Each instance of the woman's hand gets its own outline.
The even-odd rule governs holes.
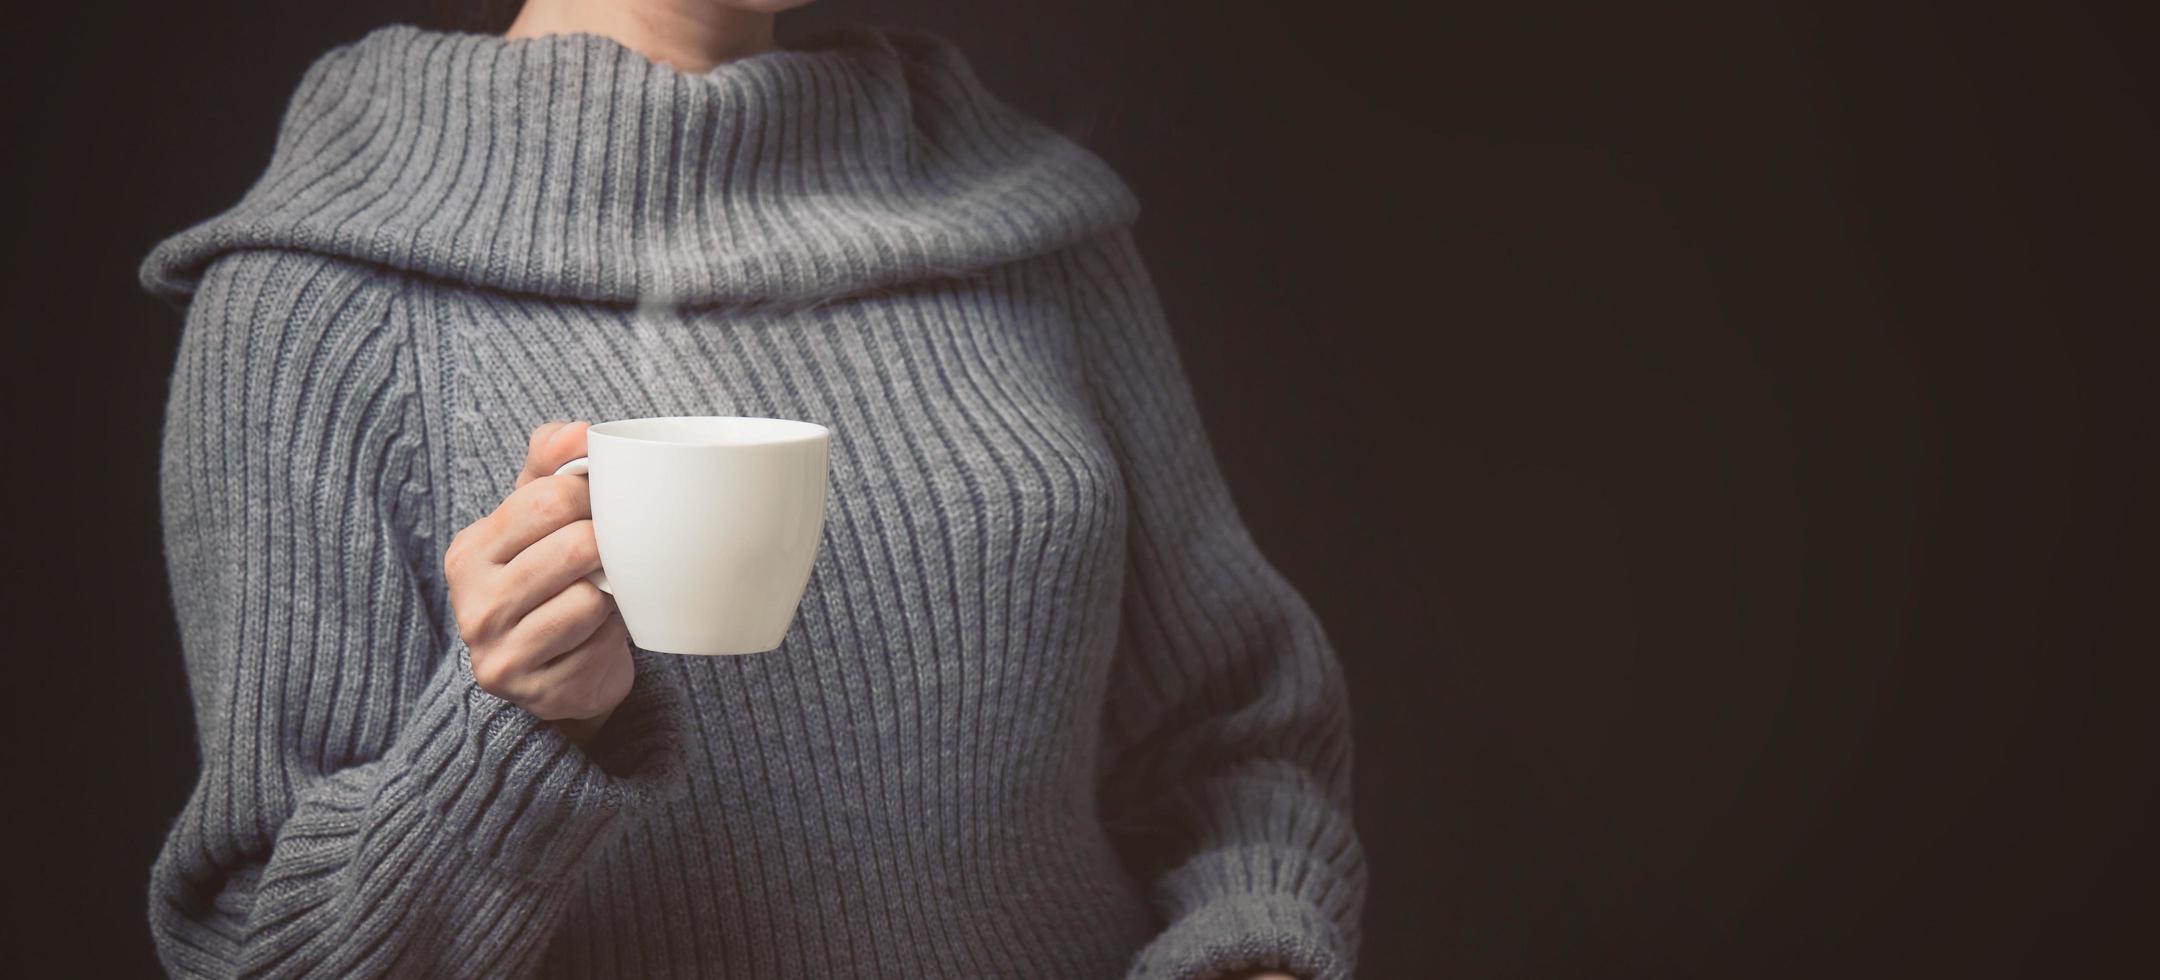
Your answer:
[[[493,512],[462,529],[451,540],[443,557],[451,605],[461,633],[470,649],[475,678],[483,689],[551,721],[582,746],[588,743],[631,690],[634,670],[626,628],[613,600],[584,577],[601,567],[590,512],[587,480],[580,476],[551,476],[563,464],[586,453],[586,422],[548,422],[531,432],[525,463],[512,492]]]

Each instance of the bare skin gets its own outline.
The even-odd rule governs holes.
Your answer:
[[[552,33],[591,33],[609,37],[654,61],[687,73],[704,73],[727,61],[775,49],[773,23],[778,12],[803,5],[810,0],[527,0],[504,36],[512,39],[534,37]]]

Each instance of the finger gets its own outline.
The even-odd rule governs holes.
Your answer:
[[[529,709],[544,718],[588,718],[600,713],[606,706],[618,703],[627,692],[635,673],[627,629],[619,613],[610,616],[586,639],[539,669],[533,676],[540,692],[538,702]]]
[[[489,686],[502,697],[530,708],[536,701],[545,699],[555,678],[543,668],[584,643],[614,614],[612,599],[588,582],[579,582],[511,626],[503,640],[490,651],[488,670],[494,679]]]
[[[540,673],[543,666],[584,643],[617,612],[612,598],[588,581],[580,580],[572,583],[531,610],[510,630],[509,645],[519,651],[517,663],[525,672]]]
[[[553,435],[571,424],[569,420],[549,420],[536,427],[529,435],[527,451],[519,473],[513,488],[519,488],[539,476],[549,475],[549,471],[536,472],[534,461],[543,446]]]
[[[602,566],[590,518],[569,523],[547,534],[516,555],[505,565],[491,586],[503,606],[521,616]]]
[[[556,429],[545,437],[529,447],[526,469],[534,479],[553,475],[563,464],[586,454],[587,442],[586,433],[592,423],[581,421],[574,421]]]
[[[535,668],[535,676],[550,682],[557,681],[586,669],[590,669],[590,665],[580,666],[583,662],[606,657],[611,651],[619,648],[627,657],[630,646],[630,640],[625,619],[618,607],[612,609],[589,634],[575,644],[559,652],[551,659]]]
[[[587,481],[577,476],[551,477],[534,480],[512,492],[493,512],[482,519],[483,529],[474,553],[492,564],[505,565],[536,542],[563,527],[591,516]]]

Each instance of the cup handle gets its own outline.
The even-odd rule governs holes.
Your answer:
[[[551,475],[580,475],[590,477],[590,457],[579,457],[566,462]],[[591,582],[604,593],[612,594],[613,591],[603,570],[597,570],[586,577]]]

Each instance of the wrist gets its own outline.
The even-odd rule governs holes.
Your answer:
[[[590,718],[575,718],[559,719],[553,722],[570,740],[582,749],[589,749],[598,736],[615,709],[611,708]]]

